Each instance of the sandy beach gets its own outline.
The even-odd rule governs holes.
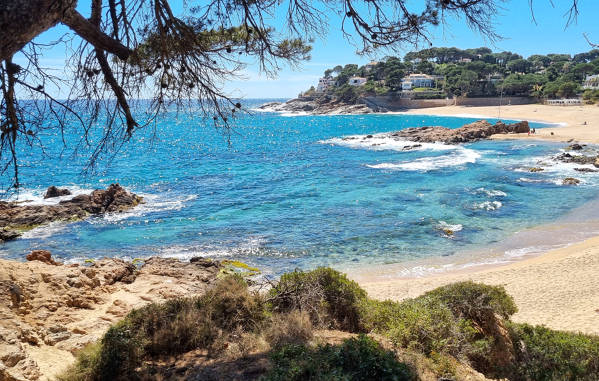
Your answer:
[[[452,106],[410,110],[401,114],[420,114],[446,116],[469,116],[473,117],[536,121],[561,125],[554,128],[545,128],[537,130],[535,135],[520,134],[508,135],[495,135],[493,139],[540,139],[552,141],[568,141],[572,139],[582,142],[599,144],[599,107],[595,105],[573,106],[550,106],[538,104],[515,105],[496,107],[484,107]]]
[[[551,328],[588,333],[599,334],[599,237],[593,237],[582,242],[548,252],[535,257],[504,265],[482,267],[415,278],[381,279],[361,274],[355,277],[371,296],[382,299],[400,300],[418,296],[431,289],[454,282],[468,280],[495,285],[503,285],[516,301],[519,311],[514,317],[514,321],[545,325]],[[562,125],[558,127],[538,130],[536,135],[496,135],[496,139],[540,139],[566,142],[571,140],[588,143],[599,143],[599,106],[578,106],[568,107],[537,105],[502,106],[500,115],[497,107],[467,107],[457,106],[412,110],[406,113],[449,116],[468,116],[540,121]]]

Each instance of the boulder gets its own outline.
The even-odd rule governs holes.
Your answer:
[[[51,252],[50,252],[46,250],[34,250],[25,257],[29,261],[39,261],[45,263],[49,265],[59,265],[59,263],[58,263],[51,258]]]
[[[567,178],[565,178],[562,182],[563,185],[578,185],[580,182],[580,180],[575,178],[569,177]]]
[[[590,168],[574,168],[575,171],[586,173],[599,172],[599,170]]]
[[[575,143],[570,145],[567,147],[567,149],[572,150],[582,150],[583,148],[583,146],[579,144]]]
[[[0,228],[0,242],[12,240],[18,238],[21,234],[20,232],[7,228]]]
[[[529,172],[540,172],[544,171],[544,169],[539,167],[533,167],[529,169]]]
[[[50,186],[47,190],[44,196],[44,199],[53,198],[62,196],[71,195],[72,193],[67,189],[62,189],[58,188],[55,186]]]

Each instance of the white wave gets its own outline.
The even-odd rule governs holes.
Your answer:
[[[484,193],[490,197],[506,197],[507,195],[508,194],[500,190],[487,190],[486,188],[482,187],[475,190],[478,192],[480,192]]]
[[[168,258],[175,258],[181,260],[188,260],[194,257],[208,257],[212,258],[217,257],[226,257],[242,255],[247,256],[258,254],[263,250],[267,241],[264,237],[249,237],[235,246],[203,245],[177,245],[161,248],[159,249],[158,256]]]
[[[476,150],[468,149],[462,147],[458,147],[454,152],[443,156],[419,158],[409,162],[391,163],[384,163],[372,165],[367,165],[367,167],[378,169],[388,169],[408,171],[429,171],[447,167],[459,166],[471,163],[475,163],[481,156]]]
[[[450,224],[444,221],[439,221],[437,227],[442,230],[450,230],[455,233],[456,232],[460,231],[463,229],[463,225],[461,224]]]
[[[47,189],[25,189],[10,197],[5,201],[16,201],[23,205],[55,205],[62,201],[69,200],[76,196],[90,193],[95,189],[83,188],[71,185],[65,186],[57,186],[58,189],[67,188],[72,194],[70,195],[43,199]]]
[[[318,141],[322,144],[326,144],[337,145],[357,149],[383,150],[406,151],[414,151],[431,150],[436,151],[443,150],[452,150],[460,147],[456,145],[450,145],[439,143],[422,143],[405,140],[397,140],[386,133],[379,133],[381,134],[367,135],[353,135],[340,138],[334,138]]]
[[[518,179],[518,182],[533,183],[544,183],[548,181],[541,179],[534,179],[522,177]]]
[[[19,238],[24,239],[43,239],[48,238],[54,235],[65,231],[69,223],[64,221],[51,222],[51,223],[34,228],[23,233]]]
[[[563,247],[563,245],[544,245],[542,246],[533,246],[520,248],[516,249],[506,250],[505,255],[509,258],[517,258],[532,254],[541,254],[560,247]]]
[[[178,198],[174,198],[165,199],[163,195],[147,194],[138,193],[144,198],[144,203],[134,208],[122,213],[106,213],[101,220],[109,222],[118,222],[133,217],[139,217],[153,212],[157,212],[173,210],[177,211],[183,209],[186,205],[186,203],[195,199],[199,196],[195,195],[190,195]]]
[[[490,211],[496,210],[502,207],[502,203],[499,201],[486,201],[475,205],[476,208],[485,210]]]

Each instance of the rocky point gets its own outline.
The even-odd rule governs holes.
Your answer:
[[[8,202],[0,201],[0,242],[16,239],[25,231],[41,225],[56,221],[73,221],[82,219],[90,215],[127,211],[143,202],[143,198],[126,190],[118,184],[111,184],[108,188],[101,190],[95,190],[89,194],[79,195],[67,200],[63,200],[54,205],[24,205],[19,202]],[[50,187],[46,193],[45,198],[63,196],[67,194],[68,190]]]

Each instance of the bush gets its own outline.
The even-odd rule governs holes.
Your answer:
[[[494,375],[503,367],[511,365],[513,361],[513,347],[504,327],[503,319],[508,319],[517,309],[512,299],[502,287],[484,285],[471,282],[461,282],[438,288],[415,299],[400,302],[368,300],[362,307],[363,324],[365,328],[386,336],[397,346],[416,350],[428,356],[438,353],[450,355],[462,360],[469,360],[477,370]]]
[[[235,335],[254,330],[260,326],[266,317],[263,301],[258,295],[250,292],[244,280],[238,276],[228,276],[219,280],[214,287],[198,298],[183,298],[173,299],[161,304],[151,304],[130,312],[125,319],[110,328],[102,339],[99,348],[93,357],[87,356],[80,356],[74,368],[77,372],[69,371],[70,380],[102,380],[137,379],[136,370],[141,364],[143,359],[166,355],[174,355],[198,348],[210,348],[217,339],[225,341],[222,336]]]
[[[509,325],[510,334],[515,345],[516,353],[516,364],[509,379],[516,380],[599,380],[599,337],[581,334],[552,330],[542,326],[533,326],[526,324],[517,324],[513,323]]]
[[[464,281],[447,285],[425,293],[421,298],[425,299],[428,298],[436,300],[450,308],[455,316],[468,319],[482,326],[494,316],[497,315],[504,319],[509,319],[510,316],[517,312],[517,308],[512,297],[508,295],[502,286],[491,286],[470,281]]]
[[[278,284],[270,291],[268,299],[273,312],[285,313],[295,310],[303,311],[308,313],[314,325],[318,327],[333,328],[354,332],[361,331],[360,307],[366,300],[366,292],[355,282],[348,279],[344,274],[329,268],[319,268],[310,272],[296,271],[282,275]]]
[[[88,345],[77,354],[77,361],[75,365],[70,367],[67,371],[57,377],[57,381],[70,381],[89,380],[93,380],[98,378],[94,372],[99,366],[101,344],[99,342]]]
[[[292,312],[281,314],[276,314],[271,317],[269,324],[264,333],[265,338],[272,347],[278,347],[291,344],[302,344],[309,341],[313,336],[313,329],[310,317],[306,312],[298,311],[290,311]]]
[[[359,337],[345,340],[342,345],[322,345],[312,348],[301,345],[288,345],[272,353],[271,358],[274,366],[261,380],[266,381],[291,381],[298,380],[326,381],[345,380],[349,381],[370,380],[392,380],[397,381],[414,379],[413,375],[408,366],[397,361],[393,352],[384,350],[376,341],[364,335],[360,335]]]
[[[383,302],[371,300],[363,306],[363,314],[365,321],[365,326],[376,332],[389,338],[395,346],[411,349],[429,355],[433,353],[446,353],[458,357],[466,357],[466,354],[472,352],[471,346],[474,341],[475,330],[467,320],[456,318],[448,307],[435,301],[424,298],[412,299],[400,303],[388,301]]]

